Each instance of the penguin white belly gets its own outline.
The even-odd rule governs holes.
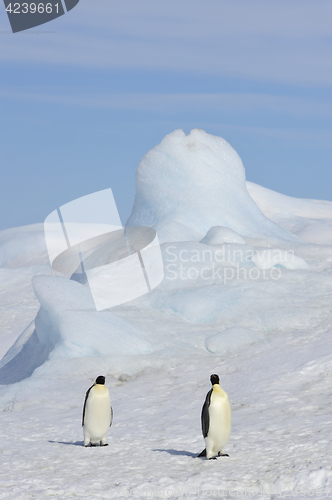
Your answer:
[[[210,401],[209,412],[209,428],[208,433],[205,439],[206,447],[206,455],[208,459],[216,455],[223,450],[229,439],[231,431],[231,410],[229,400],[227,394],[221,388],[221,391],[217,390],[213,390]]]
[[[90,440],[92,444],[96,444],[101,441],[105,442],[111,422],[111,403],[108,389],[104,386],[94,386],[90,391],[86,404],[84,419],[84,440],[86,445]]]

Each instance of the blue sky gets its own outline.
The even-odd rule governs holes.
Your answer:
[[[4,7],[0,6],[1,124],[1,212],[0,229],[40,222],[58,206],[89,193],[111,186],[123,223],[129,217],[135,193],[135,171],[143,155],[167,134],[180,127],[186,132],[196,127],[225,138],[240,154],[249,180],[291,196],[331,200],[331,82],[332,78],[331,25],[331,0],[230,0],[170,0],[166,2],[140,0],[81,0],[73,10],[52,22],[26,32],[11,34]]]

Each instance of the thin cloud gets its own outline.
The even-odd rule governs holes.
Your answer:
[[[189,71],[221,76],[300,85],[329,86],[332,82],[330,38],[330,17],[332,5],[324,0],[318,2],[293,0],[273,2],[240,0],[224,1],[208,0],[204,2],[193,0],[158,2],[147,0],[140,2],[129,0],[116,3],[105,0],[99,0],[97,4],[92,1],[81,2],[71,12],[52,22],[52,26],[58,33],[44,36],[42,43],[39,37],[12,36],[2,37],[1,61],[30,62],[75,67],[111,69],[118,68],[147,70],[151,68],[168,71]]]
[[[169,113],[193,111],[202,113],[216,111],[227,113],[248,114],[262,110],[273,113],[290,115],[294,117],[332,117],[332,106],[327,106],[325,101],[319,99],[256,93],[126,93],[88,92],[73,90],[67,88],[51,89],[47,92],[43,89],[21,89],[13,90],[8,88],[0,90],[0,96],[7,99],[19,99],[60,104],[66,106],[106,109]]]

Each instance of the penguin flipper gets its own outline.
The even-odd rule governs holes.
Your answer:
[[[211,396],[213,389],[211,389],[207,394],[203,407],[202,406],[201,421],[203,437],[206,438],[208,434],[209,428],[209,419],[210,421],[209,414],[209,408],[210,404]]]
[[[113,409],[111,406],[111,414],[110,423],[110,427],[111,427],[113,419]]]
[[[196,457],[206,457],[206,449],[205,449]]]
[[[90,391],[95,384],[93,384],[88,390],[86,393],[83,409],[82,422],[82,426],[84,426],[85,414],[86,405],[87,401]]]

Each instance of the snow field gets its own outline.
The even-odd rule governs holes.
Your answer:
[[[132,497],[179,498],[191,492],[196,498],[198,489],[229,492],[224,495],[230,496],[241,490],[251,494],[253,498],[265,498],[260,493],[269,491],[272,495],[301,487],[326,493],[332,477],[331,465],[327,451],[331,442],[329,409],[327,401],[321,398],[329,387],[328,373],[331,368],[331,355],[325,353],[331,344],[330,332],[314,336],[285,334],[268,343],[249,347],[245,353],[216,358],[212,356],[186,357],[180,362],[174,359],[164,371],[148,370],[133,378],[122,376],[123,382],[108,375],[107,384],[110,390],[114,412],[114,422],[109,433],[107,448],[84,448],[80,423],[84,393],[92,380],[69,373],[55,381],[46,380],[40,385],[41,376],[35,375],[40,390],[28,392],[28,399],[0,415],[3,429],[10,428],[1,439],[2,474],[6,479],[1,482],[0,498],[42,498],[52,496],[59,498],[128,498]],[[222,387],[228,392],[232,407],[233,427],[230,440],[226,448],[230,456],[213,461],[193,458],[204,446],[200,428],[200,410],[209,387],[209,372],[220,373]],[[13,449],[15,449],[15,468],[13,464]],[[85,365],[85,359],[80,359],[81,366]],[[310,498],[309,494],[297,498]],[[311,361],[313,353],[316,361]]]

